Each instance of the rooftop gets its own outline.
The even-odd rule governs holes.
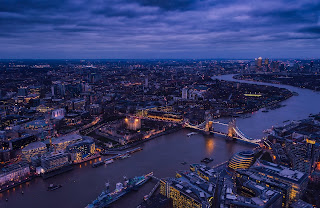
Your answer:
[[[70,135],[63,136],[61,137],[55,138],[52,140],[52,144],[58,144],[68,142],[70,141],[81,140],[82,138],[83,137],[77,134],[72,134]]]
[[[47,146],[42,142],[34,142],[27,145],[27,146],[22,149],[22,151],[29,151],[34,149],[43,148],[41,147],[45,148]]]

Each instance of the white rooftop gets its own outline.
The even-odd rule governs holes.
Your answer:
[[[53,139],[52,143],[55,144],[64,143],[70,141],[79,140],[83,138],[80,135],[76,134],[70,134],[72,135],[68,135],[60,137]]]
[[[42,147],[46,147],[46,145],[42,142],[34,142],[27,145],[27,146],[22,149],[22,151],[29,151],[35,149],[41,148]]]

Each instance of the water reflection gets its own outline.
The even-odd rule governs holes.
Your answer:
[[[215,142],[213,138],[207,138],[205,139],[206,155],[211,155],[213,153],[215,146]]]

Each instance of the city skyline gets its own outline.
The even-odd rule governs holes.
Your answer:
[[[0,59],[130,59],[194,59],[218,59],[222,58],[243,59],[252,59],[259,56],[273,58],[319,58],[320,18],[319,10],[320,3],[308,0],[298,1],[240,1],[232,0],[221,3],[214,1],[191,0],[185,1],[177,0],[173,1],[113,0],[107,3],[98,0],[89,2],[68,0],[47,2],[37,1],[6,1],[0,8],[0,23],[2,30],[0,34]]]

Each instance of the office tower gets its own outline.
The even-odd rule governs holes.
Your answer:
[[[257,60],[257,66],[260,67],[262,66],[262,57],[259,57]]]
[[[184,100],[188,99],[188,88],[186,87],[182,89],[182,99],[186,99]]]

